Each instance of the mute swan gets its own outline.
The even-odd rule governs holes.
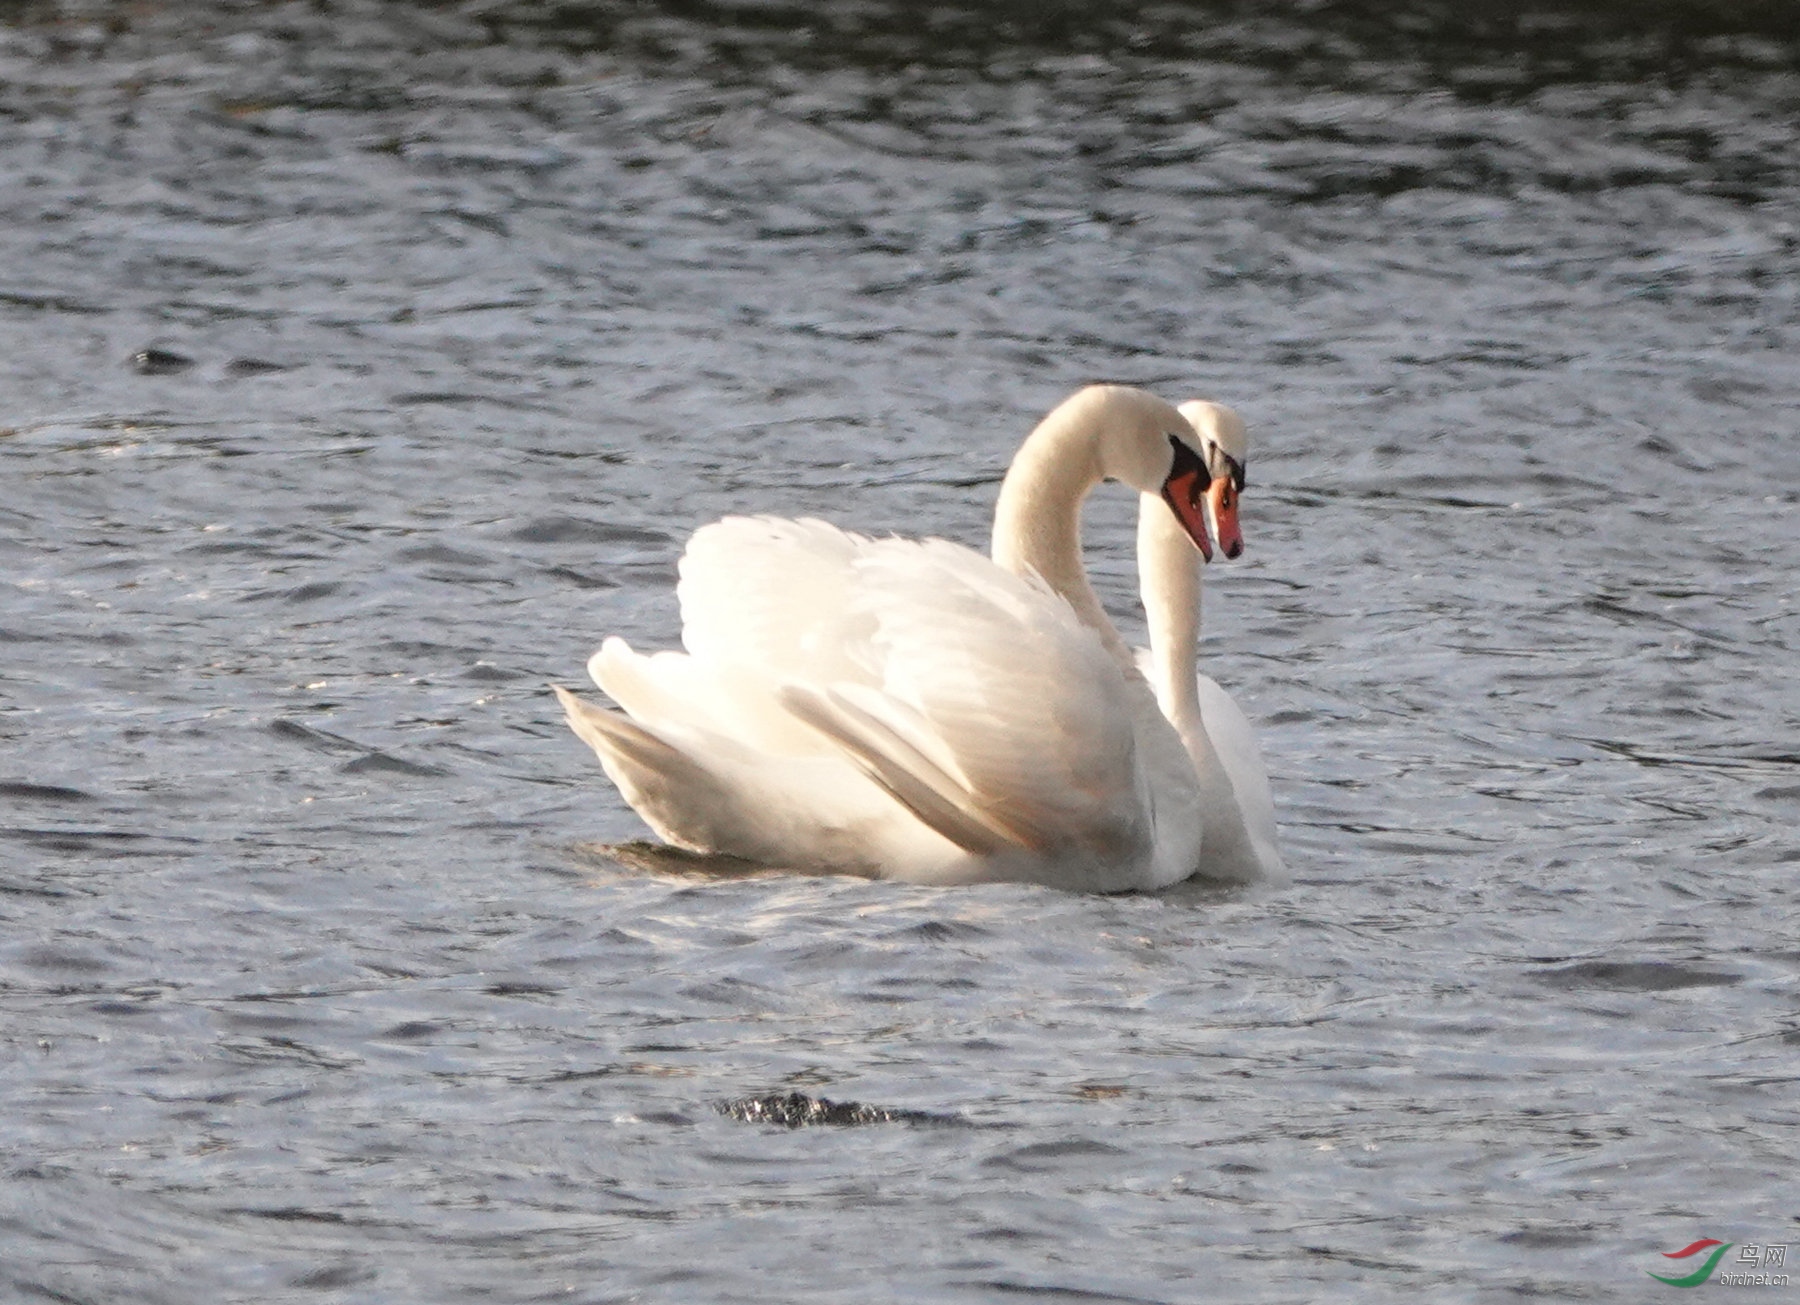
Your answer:
[[[1156,500],[1143,496],[1138,517],[1137,552],[1140,588],[1150,634],[1150,648],[1139,653],[1140,667],[1155,692],[1161,710],[1183,739],[1201,780],[1203,836],[1199,873],[1209,879],[1286,881],[1287,873],[1278,851],[1273,802],[1262,757],[1249,722],[1225,689],[1195,669],[1201,614],[1201,579],[1204,569],[1186,532]],[[1229,408],[1203,400],[1178,405],[1211,458],[1221,465],[1208,500],[1220,549],[1235,558],[1243,549],[1234,509],[1246,462],[1247,438],[1241,419]]]
[[[1015,879],[1095,892],[1161,888],[1202,870],[1209,814],[1228,844],[1231,765],[1210,756],[1207,697],[1193,678],[1199,578],[1192,548],[1210,558],[1209,522],[1231,555],[1242,549],[1234,510],[1244,446],[1221,420],[1209,443],[1178,410],[1140,389],[1094,385],[1067,399],[1037,426],[1012,461],[997,502],[992,560],[945,540],[871,540],[810,519],[728,518],[695,532],[679,564],[684,653],[637,654],[615,636],[589,661],[590,675],[625,711],[603,711],[558,688],[571,728],[592,747],[627,801],[667,843],[763,863],[941,884]],[[1101,608],[1080,561],[1079,507],[1106,477],[1132,485],[1175,539],[1151,531],[1152,603],[1174,605],[1153,615],[1149,682]],[[1223,878],[1252,878],[1262,862],[1234,854],[1218,866]]]

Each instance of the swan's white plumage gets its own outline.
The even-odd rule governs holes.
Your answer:
[[[852,611],[855,560],[866,554],[871,541],[817,520],[733,516],[701,528],[691,538],[679,564],[677,595],[681,610],[683,646],[694,659],[714,665],[745,665],[810,681],[857,679],[868,672],[854,660],[869,632]]]
[[[1198,701],[1204,744],[1187,730],[1182,736],[1202,773],[1202,791],[1209,796],[1202,815],[1206,821],[1200,862],[1212,878],[1284,882],[1288,875],[1278,849],[1273,801],[1264,763],[1249,720],[1228,693],[1212,679],[1201,674],[1197,678]],[[1223,776],[1224,786],[1210,780],[1201,754],[1210,753]]]
[[[778,865],[848,871],[925,882],[1019,879],[1104,891],[1163,886],[1201,869],[1203,777],[1178,726],[1169,720],[1079,575],[1079,562],[1047,555],[1046,549],[1078,547],[1078,502],[1100,473],[1057,451],[1056,439],[1080,450],[1110,439],[1087,463],[1105,469],[1108,455],[1147,493],[1172,464],[1168,441],[1194,432],[1171,407],[1141,392],[1108,386],[1083,392],[1041,424],[1025,448],[1063,480],[1029,499],[1035,537],[1013,545],[1009,570],[962,546],[939,540],[866,539],[818,521],[731,517],[696,531],[679,565],[684,653],[635,654],[621,639],[608,639],[589,664],[593,677],[627,714],[604,712],[558,690],[575,732],[591,745],[627,799],[669,843]],[[1038,576],[1061,576],[1060,593]]]
[[[816,521],[729,517],[698,530],[682,560],[680,591],[686,653],[639,655],[615,637],[589,663],[595,679],[645,733],[681,756],[679,766],[639,742],[633,757],[586,706],[577,728],[660,834],[679,845],[804,866],[844,865],[850,834],[906,853],[908,879],[1009,878],[1025,862],[1135,865],[1153,855],[1153,832],[1145,815],[1146,757],[1168,770],[1179,760],[1179,743],[1139,676],[1122,668],[1066,601],[1037,582],[1009,574],[970,549],[940,540],[866,539]],[[880,873],[892,868],[866,848],[848,859],[851,868]]]

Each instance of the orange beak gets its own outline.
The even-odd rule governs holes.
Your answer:
[[[1191,455],[1185,462],[1178,457],[1175,469],[1163,484],[1162,495],[1179,522],[1208,562],[1212,559],[1212,547],[1206,524],[1206,510],[1202,499],[1209,500],[1208,473],[1203,464]]]
[[[1206,504],[1218,545],[1227,557],[1235,559],[1242,553],[1244,546],[1238,515],[1238,495],[1230,477],[1222,476],[1213,480],[1205,492]]]

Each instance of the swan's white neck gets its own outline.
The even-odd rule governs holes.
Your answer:
[[[1137,547],[1140,588],[1149,633],[1151,681],[1163,714],[1184,733],[1199,723],[1196,662],[1201,620],[1202,577],[1199,553],[1165,504],[1155,496],[1143,494],[1138,518]]]
[[[1083,566],[1080,530],[1080,509],[1089,492],[1108,475],[1143,480],[1127,467],[1131,442],[1162,452],[1158,430],[1185,429],[1185,421],[1172,408],[1144,392],[1116,386],[1093,386],[1080,392],[1051,412],[1029,436],[1012,461],[997,501],[991,554],[997,565],[1018,575],[1038,575],[1069,602],[1083,623],[1097,632],[1122,665],[1132,665],[1131,654],[1103,610]]]

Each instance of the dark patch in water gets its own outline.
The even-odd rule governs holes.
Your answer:
[[[320,1290],[341,1288],[368,1281],[376,1276],[376,1270],[363,1265],[349,1264],[338,1264],[303,1274],[292,1280],[292,1286]]]
[[[0,797],[53,802],[87,802],[95,800],[93,795],[78,789],[52,785],[42,785],[23,782],[0,782]]]
[[[342,1214],[333,1211],[317,1210],[294,1207],[274,1208],[239,1208],[222,1211],[228,1214],[237,1214],[280,1222],[296,1223],[341,1224],[348,1222]]]
[[[152,347],[136,351],[130,358],[130,366],[141,375],[164,375],[180,373],[189,369],[194,365],[194,361],[188,357],[163,349]]]
[[[378,751],[373,751],[338,768],[342,774],[388,773],[420,777],[440,777],[450,773],[442,768],[422,763],[413,762]]]
[[[619,582],[603,576],[592,575],[564,566],[559,566],[546,569],[545,574],[551,577],[569,582],[579,588],[587,589],[618,588]]]
[[[344,586],[338,581],[307,582],[289,589],[262,589],[243,594],[243,601],[252,602],[276,599],[292,603],[305,603],[329,596],[339,591]]]
[[[235,378],[250,377],[285,371],[289,369],[287,365],[253,358],[239,358],[231,361],[225,368],[227,375]]]
[[[432,1037],[443,1031],[445,1025],[440,1022],[424,1020],[414,1020],[397,1024],[378,1035],[382,1040],[401,1041],[416,1041]]]
[[[358,753],[356,757],[340,766],[339,771],[344,774],[389,773],[420,777],[441,777],[449,773],[443,768],[428,764],[409,761],[328,731],[317,729],[286,718],[279,718],[269,723],[268,730],[278,737],[298,742],[312,750],[328,754]]]
[[[330,753],[356,752],[363,753],[370,751],[365,746],[347,738],[284,718],[278,718],[270,723],[268,730],[278,737],[299,742],[315,750]]]
[[[1564,989],[1598,988],[1622,991],[1654,992],[1713,986],[1730,986],[1742,982],[1743,975],[1692,968],[1672,962],[1623,962],[1589,961],[1558,968],[1532,971],[1532,975],[1549,986]]]
[[[1531,1249],[1556,1249],[1588,1245],[1596,1239],[1592,1229],[1573,1227],[1549,1226],[1520,1229],[1503,1235],[1499,1239],[1503,1244],[1525,1247]]]
[[[94,853],[106,856],[140,856],[191,855],[201,840],[175,835],[161,835],[115,830],[42,829],[0,826],[0,839],[19,841],[46,850],[75,853]]]
[[[793,1129],[816,1125],[853,1126],[880,1123],[899,1123],[941,1125],[961,1125],[967,1122],[957,1116],[923,1111],[878,1107],[855,1102],[838,1102],[797,1092],[731,1100],[717,1105],[718,1112],[742,1122],[776,1124]]]
[[[488,565],[490,559],[480,554],[438,543],[402,549],[398,555],[404,561],[445,563],[472,566]]]
[[[894,931],[891,937],[897,940],[909,939],[927,943],[946,942],[963,939],[977,939],[989,936],[989,931],[977,925],[955,920],[926,920]]]
[[[532,520],[510,532],[510,538],[525,543],[545,544],[558,543],[622,543],[652,546],[669,546],[671,538],[664,532],[562,516],[547,516]]]
[[[554,985],[526,980],[495,982],[483,990],[490,995],[506,997],[519,996],[553,996],[561,992],[562,988]]]

